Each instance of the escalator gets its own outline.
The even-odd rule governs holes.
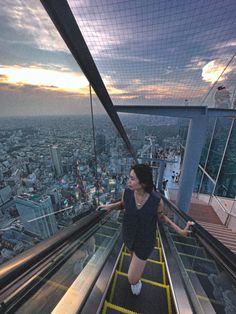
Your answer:
[[[127,279],[128,275],[128,270],[131,258],[131,255],[126,251],[125,247],[123,248],[110,288],[102,310],[102,314],[121,313],[173,313],[173,307],[171,299],[171,295],[170,286],[168,282],[163,254],[159,237],[157,237],[156,247],[148,260],[142,276],[142,288],[140,296],[133,296]]]
[[[131,257],[122,244],[121,231],[122,214],[115,211],[108,213],[93,213],[83,226],[71,231],[68,237],[61,239],[58,245],[47,250],[46,254],[33,261],[29,260],[28,268],[21,266],[21,261],[12,260],[13,264],[22,267],[17,274],[17,269],[9,264],[0,268],[0,281],[2,289],[0,295],[0,313],[51,313],[55,314],[66,313],[142,313],[146,314],[159,313],[221,313],[231,314],[236,313],[236,288],[235,255],[215,239],[200,226],[196,224],[188,237],[181,237],[166,226],[160,225],[155,249],[149,259],[141,279],[143,286],[140,296],[132,295],[127,277],[128,268]],[[167,214],[181,226],[190,218],[176,209],[174,205],[165,200]],[[47,243],[45,242],[41,247],[47,247]],[[12,266],[13,274],[8,271]],[[24,255],[18,258],[25,260]],[[28,255],[35,256],[32,252]]]

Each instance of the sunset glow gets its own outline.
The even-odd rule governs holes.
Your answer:
[[[204,81],[212,83],[214,83],[217,79],[219,82],[224,80],[225,79],[225,75],[231,71],[231,69],[229,68],[225,70],[222,76],[221,75],[225,67],[224,65],[218,64],[216,64],[218,63],[214,60],[205,65],[202,70],[202,77]]]
[[[80,90],[88,86],[88,82],[85,76],[79,75],[75,73],[71,72],[63,72],[40,68],[38,67],[23,67],[15,66],[13,67],[0,67],[0,74],[2,77],[1,82],[4,83],[16,85],[32,85],[37,86],[43,89],[57,89],[62,90],[66,92],[80,92]]]

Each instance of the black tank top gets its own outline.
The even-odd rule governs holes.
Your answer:
[[[160,194],[157,192],[152,192],[147,200],[143,206],[139,210],[136,206],[134,195],[134,191],[129,189],[125,189],[124,196],[124,204],[125,212],[124,210],[123,231],[123,239],[126,246],[130,249],[137,248],[154,247],[156,240],[157,216],[157,211],[160,201]]]

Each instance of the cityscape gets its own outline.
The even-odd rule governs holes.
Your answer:
[[[133,157],[129,155],[123,143],[111,123],[102,115],[96,117],[96,131],[95,135],[96,149],[94,154],[94,147],[91,118],[88,114],[79,117],[67,116],[50,117],[6,118],[1,118],[0,165],[0,204],[1,264],[43,240],[53,235],[95,209],[97,205],[112,201],[120,196],[125,184],[130,167],[133,163]],[[163,120],[153,118],[153,122],[147,117],[133,119],[125,115],[123,119],[132,144],[138,153],[138,158],[153,157],[163,159],[174,158],[179,147],[178,132],[178,125],[176,119],[166,119],[163,126]],[[159,128],[158,133],[154,126],[159,120]],[[137,128],[136,124],[142,121],[142,127]],[[162,132],[166,134],[164,139]]]

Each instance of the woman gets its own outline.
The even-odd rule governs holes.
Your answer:
[[[140,280],[147,260],[154,248],[156,243],[156,234],[157,218],[171,226],[176,232],[184,236],[188,234],[189,227],[195,223],[188,221],[184,229],[180,228],[165,215],[163,213],[164,206],[159,193],[154,191],[154,188],[151,168],[147,165],[143,164],[139,164],[132,167],[129,175],[128,186],[125,190],[121,201],[111,204],[99,206],[97,209],[102,208],[106,210],[110,210],[116,208],[125,208],[123,224],[123,239],[125,244],[132,256],[128,272],[128,279],[131,286],[132,293],[135,295],[139,295],[141,290],[142,284]]]

